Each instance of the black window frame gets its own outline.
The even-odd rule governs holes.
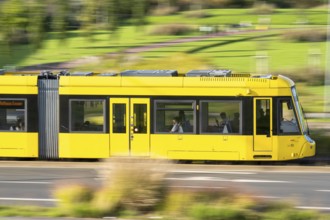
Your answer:
[[[210,135],[242,135],[243,133],[243,125],[244,127],[243,121],[244,123],[243,116],[243,100],[234,99],[230,99],[226,98],[227,99],[200,99],[199,102],[199,133],[203,135],[203,134]],[[239,132],[237,133],[229,132],[231,133],[212,132],[203,131],[203,124],[202,126],[203,120],[203,103],[211,103],[209,102],[216,103],[238,103],[239,105],[239,120],[240,118],[239,125]],[[220,114],[220,112],[218,116],[217,117],[219,121],[220,119],[219,120]]]
[[[294,100],[293,102],[292,97],[279,97],[277,100],[277,116],[276,120],[277,128],[277,134],[280,136],[288,136],[297,135],[301,135],[301,128],[299,122],[298,116],[296,111],[296,107],[294,104]],[[291,103],[293,113],[296,119],[298,131],[296,132],[287,132],[285,133],[281,131],[281,115],[282,117],[281,111],[283,111],[281,104],[283,100],[288,101],[290,101],[290,105]]]
[[[68,101],[69,112],[68,113],[69,124],[68,125],[68,132],[71,133],[106,133],[106,125],[107,123],[106,118],[107,120],[106,105],[107,103],[105,99],[99,98],[90,98],[92,99],[84,98],[69,98]],[[73,130],[72,113],[72,102],[76,102],[75,101],[81,102],[90,101],[102,102],[103,121],[102,130],[98,131],[99,130]]]
[[[185,108],[184,109],[180,108],[174,108],[170,110],[173,111],[178,111],[182,110],[187,111],[192,111],[193,113],[193,123],[190,125],[194,128],[193,129],[190,133],[190,131],[185,131],[182,133],[172,133],[175,134],[196,134],[197,132],[197,100],[192,100],[172,99],[156,99],[154,100],[153,101],[153,109],[154,107],[153,116],[154,120],[153,121],[153,132],[156,134],[172,134],[168,131],[157,131],[157,111],[160,110],[166,110],[166,108],[158,108],[158,104],[161,103],[165,103],[182,104],[186,104],[190,103],[192,107],[191,109]]]
[[[24,122],[23,120],[24,125],[24,129],[20,130],[15,130],[17,129],[11,130],[10,128],[11,126],[10,126],[6,129],[1,129],[0,127],[0,132],[7,132],[5,131],[12,132],[27,132],[28,130],[28,99],[26,98],[13,98],[7,97],[9,98],[0,98],[0,101],[23,101],[24,103]],[[13,126],[14,124],[11,125]]]

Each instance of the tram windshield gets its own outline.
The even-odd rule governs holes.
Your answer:
[[[295,106],[297,110],[299,122],[300,122],[302,131],[304,134],[308,134],[308,127],[307,122],[304,115],[302,108],[299,102],[297,92],[295,87],[293,86],[291,90],[292,90],[292,93],[294,101]]]

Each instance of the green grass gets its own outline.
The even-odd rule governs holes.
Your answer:
[[[277,9],[271,15],[261,16],[251,13],[251,9],[210,9],[204,11],[210,16],[203,18],[190,18],[183,12],[168,16],[149,16],[147,20],[148,24],[140,30],[133,26],[125,26],[120,29],[116,36],[112,36],[106,31],[95,31],[89,40],[83,31],[75,31],[69,32],[66,41],[61,41],[56,33],[49,33],[41,48],[34,51],[30,45],[15,46],[11,54],[4,48],[0,48],[0,66],[8,65],[19,66],[25,66],[49,63],[70,61],[83,58],[94,62],[84,62],[73,70],[102,71],[119,71],[127,69],[176,69],[180,72],[186,72],[192,69],[219,68],[231,69],[235,72],[256,72],[261,59],[255,58],[261,52],[267,55],[267,63],[262,63],[268,67],[268,72],[277,74],[293,72],[295,74],[310,74],[306,72],[300,72],[296,70],[311,68],[311,53],[318,51],[319,56],[314,65],[319,68],[324,70],[325,66],[326,42],[317,42],[313,43],[286,41],[282,37],[283,28],[293,28],[302,27],[298,22],[307,18],[309,22],[304,28],[319,27],[326,28],[327,8],[317,8],[304,11],[297,9]],[[221,30],[226,30],[229,24],[236,24],[241,22],[249,22],[253,25],[249,29],[254,32],[238,33],[231,35],[215,37],[151,49],[143,52],[132,54],[121,53],[127,49],[160,42],[165,42],[180,38],[193,37],[200,34],[197,29],[201,25],[216,25]],[[310,111],[323,112],[323,102],[321,93],[322,87],[313,87],[304,85],[299,91],[303,91],[301,98],[303,104],[308,112]],[[181,23],[195,26],[197,31],[189,35],[175,36],[158,36],[148,34],[155,26],[163,24],[176,24]],[[269,30],[260,32],[254,31],[260,18],[270,18]],[[118,56],[108,56],[114,53]]]
[[[0,216],[17,216],[34,217],[38,216],[39,217],[58,217],[62,216],[58,209],[51,208],[47,208],[31,206],[0,206]]]
[[[311,56],[312,49],[319,48],[320,54],[320,59],[319,67],[324,67],[325,42],[315,43],[302,43],[283,41],[279,31],[270,31],[266,33],[264,32],[242,34],[206,39],[197,42],[193,42],[178,44],[161,48],[157,48],[153,50],[140,53],[144,58],[151,61],[154,59],[170,57],[179,52],[190,54],[200,57],[204,57],[213,66],[223,68],[228,68],[238,72],[256,72],[256,58],[259,48],[266,48],[263,51],[267,52],[268,58],[269,72],[278,72],[292,70],[303,67],[307,68],[309,65],[308,61]]]
[[[196,19],[191,19],[186,16],[187,12],[182,12],[175,15],[167,16],[152,16],[148,17],[147,21],[153,24],[177,23],[181,23],[195,25],[217,25],[236,24],[242,22],[250,22],[256,24],[259,20],[259,18],[269,17],[272,25],[280,26],[285,25],[294,25],[298,22],[303,19],[308,19],[310,25],[325,25],[327,21],[327,8],[323,9],[310,9],[303,12],[301,9],[276,9],[274,13],[266,16],[254,14],[251,9],[212,9],[204,10],[209,16],[204,18]]]
[[[203,25],[216,25],[220,27],[220,30],[225,29],[227,24],[236,24],[242,22],[249,22],[253,25],[258,24],[260,18],[264,17],[251,13],[251,9],[210,9],[205,11],[211,16],[204,18],[187,18],[184,12],[169,16],[149,16],[147,19],[148,25],[142,29],[137,29],[133,26],[124,26],[116,37],[111,37],[107,31],[98,31],[93,34],[91,39],[88,39],[83,31],[73,31],[69,33],[66,41],[59,40],[57,33],[49,33],[46,40],[43,43],[42,48],[38,50],[33,50],[29,45],[14,46],[12,55],[6,52],[6,48],[1,48],[0,57],[0,65],[14,65],[18,66],[35,65],[46,63],[60,62],[77,59],[81,57],[100,55],[121,51],[130,48],[165,41],[188,36],[154,36],[147,34],[155,25],[164,24],[184,23],[196,26],[196,31],[198,26]],[[270,64],[271,70],[276,69],[284,63],[284,69],[288,66],[298,66],[302,63],[306,63],[306,54],[308,51],[308,44],[302,43],[283,42],[279,37],[267,37],[261,38],[261,33],[253,33],[251,38],[244,39],[245,36],[226,37],[198,42],[187,43],[166,48],[159,49],[142,55],[149,59],[150,56],[161,57],[171,56],[171,52],[188,52],[199,47],[204,47],[207,49],[195,51],[210,59],[211,65],[217,65],[233,67],[239,71],[243,71],[247,72],[251,71],[254,61],[251,57],[254,58],[260,40],[264,40],[272,61]],[[277,9],[275,13],[269,15],[271,28],[287,27],[294,28],[298,26],[294,23],[302,17],[301,10],[295,9]],[[327,20],[327,9],[309,9],[306,16],[310,22],[309,26],[316,26],[325,25]],[[213,42],[226,41],[225,45],[221,44],[213,46]],[[325,43],[320,43],[321,53]],[[227,43],[233,39],[238,41]],[[237,62],[242,66],[237,68]],[[287,52],[283,57],[283,50]],[[199,34],[197,31],[191,35]]]
[[[37,50],[33,50],[31,46],[27,45],[23,45],[15,46],[11,55],[4,50],[0,50],[0,65],[11,65],[20,66],[37,65],[47,63],[62,62],[69,61],[83,57],[90,56],[98,56],[124,50],[128,48],[151,44],[153,43],[166,41],[177,38],[178,36],[146,36],[148,28],[147,26],[145,31],[140,33],[136,33],[136,28],[132,26],[127,26],[122,28],[118,34],[118,37],[113,37],[106,31],[99,31],[93,33],[91,40],[84,36],[84,31],[73,31],[68,34],[69,37],[64,41],[59,40],[56,33],[49,33],[41,48]]]

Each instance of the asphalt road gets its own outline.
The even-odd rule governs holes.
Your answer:
[[[216,189],[228,189],[251,195],[260,198],[293,202],[297,208],[330,211],[330,166],[319,167],[289,166],[257,166],[235,165],[181,165],[173,166],[167,178],[170,187],[177,187],[195,189],[205,188]],[[102,164],[98,162],[78,163],[80,162],[47,162],[15,161],[5,162],[0,160],[0,205],[15,205],[22,204],[26,205],[55,206],[57,202],[52,193],[55,188],[64,184],[76,183],[78,182],[92,185],[96,187],[100,185],[102,179],[98,171]]]

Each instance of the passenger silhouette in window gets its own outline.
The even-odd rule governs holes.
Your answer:
[[[232,132],[235,133],[239,133],[240,118],[239,120],[240,115],[237,111],[235,114],[234,112],[234,117],[232,121],[231,120],[231,124]]]
[[[220,119],[221,119],[220,123],[216,118],[216,123],[218,128],[219,128],[220,133],[230,133],[231,131],[231,127],[229,122],[228,121],[227,116],[225,112],[221,112],[220,115]]]
[[[174,133],[183,133],[183,129],[179,121],[179,118],[177,117],[175,117],[172,121],[173,126],[172,127],[171,131],[169,132]]]
[[[270,130],[270,111],[268,108],[266,111],[266,115],[263,109],[261,108],[259,111],[259,116],[257,120],[257,133],[260,134],[269,134]]]
[[[20,118],[16,121],[15,125],[12,126],[11,125],[10,130],[15,131],[20,131],[24,130],[24,124],[22,119]]]
[[[186,119],[186,116],[184,111],[182,110],[180,110],[178,114],[179,123],[185,131],[192,131],[192,127],[189,120]]]
[[[90,121],[85,121],[82,126],[81,129],[82,131],[86,131],[90,130]]]

